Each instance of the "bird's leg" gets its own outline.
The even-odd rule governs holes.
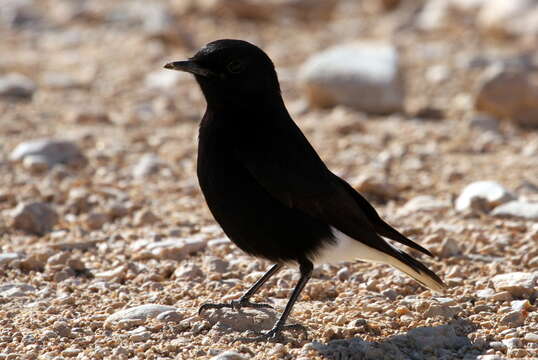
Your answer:
[[[233,300],[229,303],[206,303],[202,305],[199,309],[198,313],[201,314],[204,310],[211,309],[229,308],[237,310],[241,309],[242,307],[259,308],[272,308],[272,306],[268,304],[258,303],[254,303],[250,302],[250,299],[261,287],[271,277],[284,266],[280,264],[275,264],[238,300]]]
[[[251,338],[239,338],[238,341],[253,342],[257,341],[274,340],[281,340],[283,330],[300,330],[306,333],[306,329],[300,324],[284,325],[291,312],[294,305],[312,274],[313,270],[313,265],[309,260],[305,260],[300,263],[300,267],[301,277],[292,294],[287,304],[285,309],[280,318],[276,323],[273,328],[266,333],[260,336]]]

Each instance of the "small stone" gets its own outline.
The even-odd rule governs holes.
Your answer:
[[[538,33],[538,27],[536,19],[536,15],[537,11],[535,2],[526,0],[513,0],[509,1],[499,0],[489,0],[484,2],[480,9],[476,21],[479,28],[491,35],[502,37],[510,37],[527,35],[532,37]]]
[[[460,255],[462,253],[460,247],[458,243],[454,238],[448,237],[443,240],[443,241],[441,245],[440,255],[442,258],[446,258]]]
[[[524,299],[526,300],[515,300],[511,302],[511,306],[512,310],[517,311],[524,311],[530,309],[532,306],[529,301],[530,300]]]
[[[153,154],[144,154],[137,163],[134,167],[132,173],[135,178],[144,178],[154,174],[157,174],[162,165],[161,161],[157,155]]]
[[[155,318],[160,314],[164,312],[177,310],[175,307],[163,305],[155,304],[147,304],[138,306],[121,310],[111,315],[105,320],[105,324],[109,324],[116,323],[122,320],[140,320],[144,321],[149,318]]]
[[[514,199],[513,195],[501,185],[492,181],[477,181],[466,186],[460,195],[456,200],[455,207],[457,211],[463,211],[471,209],[472,201],[477,198],[484,199],[486,205],[489,209]]]
[[[26,284],[18,283],[11,284],[6,284],[0,285],[0,297],[18,297],[27,296],[36,291],[36,288],[30,285]]]
[[[462,310],[461,307],[457,306],[452,306],[440,305],[432,304],[424,314],[424,316],[428,317],[432,317],[439,316],[446,318],[451,318],[457,315]]]
[[[77,357],[82,351],[82,350],[78,348],[71,347],[62,351],[62,355],[66,357]]]
[[[108,124],[112,123],[109,116],[108,113],[102,110],[98,109],[81,109],[83,110],[78,110],[72,113],[69,120],[74,123],[84,125]]]
[[[491,215],[498,217],[502,217],[517,218],[529,220],[538,220],[538,203],[532,203],[521,201],[510,201],[510,202],[500,205],[496,207],[492,210]]]
[[[177,280],[187,281],[191,281],[195,280],[204,276],[204,275],[202,271],[197,265],[193,264],[183,264],[182,266],[175,270],[174,275]]]
[[[87,160],[86,159],[76,144],[68,141],[43,138],[24,142],[17,145],[10,155],[10,160],[15,161],[20,161],[29,156],[39,156],[48,163],[50,167],[59,164],[76,165],[82,167],[86,164]]]
[[[14,228],[38,235],[43,235],[46,233],[51,231],[58,221],[58,216],[55,210],[49,204],[38,202],[32,203],[22,203],[18,205],[12,213],[13,219],[13,224]]]
[[[56,321],[53,326],[53,329],[59,336],[64,337],[70,337],[72,336],[71,327],[64,321]]]
[[[236,352],[232,351],[226,351],[210,359],[213,360],[247,360],[247,358]]]
[[[538,333],[526,333],[524,337],[524,341],[531,343],[538,343]]]
[[[382,291],[381,294],[386,297],[390,300],[394,300],[397,298],[398,294],[395,290],[391,289],[389,289]]]
[[[153,256],[158,259],[163,259],[180,260],[185,258],[189,255],[204,250],[206,246],[206,242],[204,236],[193,236],[189,238],[179,238],[150,243],[145,246],[145,250],[150,251]]]
[[[83,221],[88,230],[97,230],[101,229],[104,224],[108,222],[108,217],[106,214],[100,213],[91,213],[86,215],[83,219]]]
[[[524,323],[525,317],[524,317],[522,312],[520,311],[513,311],[503,316],[500,321],[501,324],[506,325],[510,327],[518,327],[523,325]]]
[[[534,127],[538,127],[538,105],[535,100],[538,93],[538,85],[535,80],[538,74],[527,70],[506,69],[501,66],[495,66],[488,70],[481,81],[480,88],[476,96],[475,108],[477,111],[484,112],[500,119],[508,119],[521,126]]]
[[[517,297],[524,297],[532,295],[537,285],[538,277],[538,273],[514,272],[494,276],[491,280],[495,288],[499,291],[508,291],[512,296]]]
[[[142,226],[154,224],[156,222],[160,220],[151,210],[141,210],[134,215],[134,225],[137,226]]]
[[[145,327],[141,327],[130,331],[130,340],[136,342],[140,342],[149,340],[151,337],[151,332],[147,331]]]
[[[2,253],[4,254],[0,254],[0,267],[3,266],[9,265],[13,260],[16,260],[22,258],[22,255],[21,255],[17,253]]]
[[[43,173],[44,172],[49,169],[49,165],[46,158],[40,155],[30,155],[23,158],[23,166],[31,172],[35,174]]]
[[[33,81],[27,77],[21,74],[17,73],[9,73],[4,75],[0,76],[0,98],[16,99],[21,100],[30,100],[32,97],[36,89],[35,85]]]
[[[43,270],[50,254],[50,251],[43,251],[30,254],[26,257],[20,262],[20,268],[25,271],[39,271]]]
[[[183,320],[184,320],[184,315],[180,313],[176,310],[172,310],[170,311],[166,311],[159,314],[156,318],[157,320],[165,322],[175,322],[177,323]]]
[[[127,265],[122,265],[108,271],[100,272],[94,274],[95,278],[107,280],[110,280],[118,278],[122,279],[125,275],[128,269]]]
[[[388,199],[397,197],[398,193],[398,189],[393,185],[389,183],[380,176],[366,174],[358,177],[352,181],[353,187],[363,194],[366,194],[383,199]]]
[[[490,131],[495,133],[499,132],[499,121],[494,117],[488,114],[479,112],[474,114],[468,119],[468,123],[470,128],[474,128],[481,131]]]
[[[348,267],[344,267],[340,269],[339,270],[337,273],[337,277],[340,281],[344,281],[348,280],[350,276],[350,272]]]
[[[270,309],[263,309],[263,311],[254,309],[241,309],[241,316],[237,316],[237,312],[222,310],[210,311],[206,311],[201,314],[202,317],[208,321],[210,325],[218,329],[230,329],[237,332],[250,331],[262,331],[271,329],[277,319],[277,313]]]
[[[422,195],[413,198],[406,202],[402,209],[400,210],[402,214],[409,214],[422,211],[426,212],[437,211],[446,209],[450,207],[449,203],[445,201],[441,201],[431,196],[427,195]]]
[[[364,112],[385,114],[399,111],[403,108],[404,90],[397,51],[391,44],[373,43],[353,43],[332,48],[313,56],[302,66],[299,76],[310,102],[313,106],[326,107],[337,105],[344,105]]]
[[[226,261],[216,257],[209,257],[204,259],[207,265],[209,271],[218,273],[222,274],[228,271],[229,263]]]

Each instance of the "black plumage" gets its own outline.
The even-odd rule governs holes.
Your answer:
[[[314,264],[331,261],[359,259],[390,264],[405,272],[427,287],[437,290],[444,288],[442,281],[421,263],[388,243],[382,237],[388,238],[431,256],[430,252],[406,237],[382,220],[372,206],[346,182],[331,172],[325,165],[288,113],[283,101],[273,63],[261,49],[247,42],[239,40],[218,40],[207,45],[189,60],[169,63],[164,67],[193,73],[207,101],[207,109],[200,126],[197,170],[200,186],[210,210],[227,235],[239,248],[252,255],[270,260],[277,264],[240,299],[229,304],[206,304],[200,309],[227,307],[237,308],[242,306],[265,307],[269,305],[251,303],[249,299],[269,277],[278,271],[284,264],[298,263],[301,273],[301,278],[282,316],[273,329],[258,339],[280,336],[292,307],[311,274]]]

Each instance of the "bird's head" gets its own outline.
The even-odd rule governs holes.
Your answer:
[[[248,42],[240,40],[223,39],[209,43],[188,60],[167,63],[164,68],[188,72],[194,75],[202,90],[209,106],[221,107],[226,106],[247,106],[255,102],[268,100],[276,96],[280,97],[280,89],[273,63],[267,55],[258,47]]]

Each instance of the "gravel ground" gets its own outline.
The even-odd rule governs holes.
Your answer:
[[[530,62],[528,69],[537,70],[535,33],[500,34],[475,22],[473,10],[456,16],[439,4],[441,15],[428,14],[420,1],[267,1],[237,1],[233,6],[223,1],[126,1],[8,0],[0,12],[0,228],[0,359],[447,359],[538,359],[538,131],[520,126],[510,118],[480,117],[474,106],[483,77],[495,64]],[[392,268],[358,262],[317,268],[289,320],[307,326],[308,335],[291,333],[284,344],[232,342],[270,327],[283,308],[298,277],[298,270],[289,267],[270,280],[255,298],[272,304],[277,311],[209,311],[198,317],[197,308],[205,302],[235,300],[271,264],[248,257],[227,240],[210,215],[198,187],[195,172],[197,126],[204,109],[203,98],[191,76],[161,70],[164,62],[186,58],[207,41],[226,37],[247,39],[263,47],[276,63],[288,109],[330,168],[369,198],[386,220],[434,253],[434,260],[412,252],[450,285],[443,294],[432,293]],[[372,115],[344,106],[317,108],[308,102],[299,77],[301,65],[311,56],[329,47],[361,39],[394,44],[398,50],[406,91],[402,111],[385,115]],[[495,183],[464,200],[457,199],[468,184],[487,180]]]

